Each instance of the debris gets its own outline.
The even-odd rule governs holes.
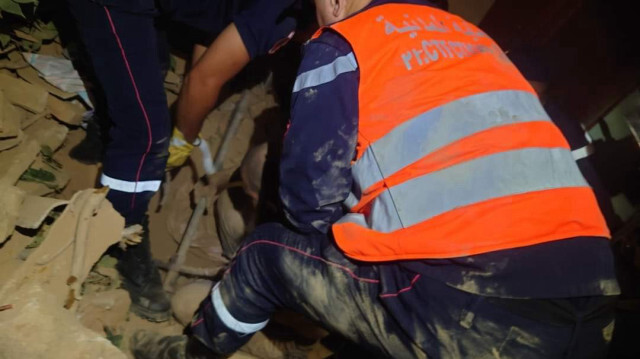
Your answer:
[[[70,93],[78,94],[87,93],[83,81],[70,60],[63,58],[45,55],[29,53],[22,53],[25,60],[37,70],[42,75],[45,80],[61,90]]]
[[[140,244],[142,240],[142,236],[144,235],[144,228],[138,224],[127,227],[123,230],[122,237],[120,243],[121,249],[127,246],[131,246]]]
[[[0,151],[4,151],[13,148],[17,146],[22,142],[24,138],[24,134],[22,131],[18,131],[18,133],[17,137],[14,137],[0,140]]]
[[[48,95],[47,102],[47,106],[50,111],[52,115],[60,121],[73,126],[79,126],[82,122],[84,113],[86,112],[84,108],[80,105],[72,102],[63,101],[51,95]]]
[[[209,294],[213,286],[213,282],[208,280],[197,280],[178,289],[171,298],[172,312],[177,321],[184,326],[190,325],[189,324],[200,304]]]
[[[9,102],[26,109],[34,113],[38,113],[43,112],[47,104],[47,99],[49,95],[44,89],[30,84],[23,80],[15,78],[3,73],[0,73],[0,90],[3,90]]]
[[[23,131],[32,139],[35,140],[43,147],[48,147],[52,151],[57,150],[63,143],[69,131],[67,127],[53,120],[45,119],[41,119]]]
[[[76,316],[84,326],[99,334],[109,336],[105,328],[116,328],[127,319],[128,314],[131,301],[127,292],[122,289],[115,289],[106,291],[91,293],[85,296],[79,304]]]
[[[26,40],[30,42],[36,43],[40,43],[42,41],[31,35],[26,32],[19,30],[15,29],[14,32],[15,36],[16,36],[21,39]]]
[[[2,204],[0,207],[0,243],[3,243],[9,235],[13,232],[15,225],[20,213],[20,208],[24,200],[25,192],[13,186],[0,185],[0,203]]]
[[[21,179],[16,185],[19,188],[31,195],[42,196],[61,191],[67,184],[70,180],[70,175],[65,171],[59,168],[59,164],[55,160],[51,161],[41,154],[34,162],[31,166],[29,170],[42,171],[52,174],[54,178],[48,177],[54,181],[45,181],[46,178],[39,176],[35,178],[26,178],[28,179],[32,179],[32,181],[26,181]]]
[[[0,344],[2,358],[64,359],[71,358],[96,358],[125,359],[126,355],[110,343],[107,339],[82,325],[76,318],[76,314],[57,305],[57,297],[37,283],[27,281],[13,296],[11,302],[16,310],[11,310],[0,312]]]
[[[104,326],[104,330],[106,334],[106,338],[115,346],[119,348],[122,346],[123,339],[123,335],[118,335],[114,334],[112,330],[108,327]]]
[[[11,52],[15,50],[16,48],[16,46],[12,44],[10,44],[3,48],[0,45],[0,55],[6,54]]]
[[[0,311],[3,311],[13,309],[13,305],[11,304],[6,304],[8,305],[4,305],[0,306]]]
[[[0,345],[3,357],[12,358],[55,358],[86,357],[125,358],[125,356],[106,339],[82,326],[76,318],[74,305],[68,305],[70,311],[62,308],[71,290],[66,282],[72,272],[79,283],[77,287],[71,286],[78,291],[72,298],[82,294],[80,286],[93,266],[108,247],[119,241],[124,227],[124,219],[116,212],[108,201],[99,202],[95,197],[103,197],[103,191],[92,189],[77,192],[69,202],[64,210],[51,226],[41,244],[22,262],[11,273],[9,278],[0,289],[0,302],[11,303],[19,310],[0,313]],[[76,237],[76,232],[80,232],[77,237],[92,238],[83,242],[85,249],[77,248],[73,252],[69,247]],[[32,341],[37,345],[26,345],[19,338],[38,338]],[[61,346],[54,354],[50,350],[53,346]],[[76,259],[83,252],[83,260]],[[89,214],[89,221],[82,221]],[[76,263],[72,270],[72,262]]]
[[[105,199],[109,189],[107,186],[103,188],[91,191],[87,191],[83,193],[85,195],[84,202],[80,208],[79,217],[76,224],[76,229],[74,241],[73,259],[70,274],[67,283],[70,287],[70,298],[73,294],[77,300],[81,298],[81,285],[85,278],[85,264],[86,250],[90,227],[91,220],[97,213],[102,203]],[[73,303],[66,302],[65,308],[70,308]]]
[[[24,114],[21,118],[21,128],[24,129],[30,126],[35,123],[39,120],[45,118],[50,119],[52,118],[51,114],[47,111],[35,114],[32,114],[20,108],[17,108],[18,111],[22,111],[25,113]]]
[[[33,168],[29,168],[24,172],[20,178],[20,180],[24,181],[28,181],[41,183],[47,185],[48,187],[55,188],[54,184],[56,180],[56,176],[52,172],[42,169]]]
[[[31,67],[25,62],[28,67],[21,68],[16,71],[19,77],[32,84],[38,86],[42,88],[51,94],[61,99],[68,100],[79,95],[76,93],[72,93],[64,91],[45,80],[40,77],[35,69]]]
[[[66,205],[68,201],[59,199],[29,195],[26,195],[24,199],[16,225],[23,228],[35,229],[40,227],[43,221],[54,208]]]
[[[215,158],[214,165],[214,171],[218,171],[222,169],[230,144],[236,136],[238,128],[245,114],[248,96],[248,91],[245,90],[242,95],[239,101],[237,102],[227,129]],[[206,173],[210,175],[211,173]]]
[[[251,199],[244,195],[242,189],[233,191],[233,189],[227,189],[221,192],[215,204],[216,221],[219,238],[221,243],[224,257],[233,258],[240,245],[243,238],[247,231],[248,224],[243,215],[243,212],[255,212],[255,208],[251,208],[251,210],[247,211]],[[233,201],[231,197],[230,191],[234,192]],[[236,202],[245,201],[244,205]]]
[[[20,129],[21,122],[21,118],[20,114],[15,107],[6,98],[4,92],[0,89],[0,139],[8,138],[13,137],[17,137]]]
[[[0,174],[0,185],[14,185],[18,180],[22,174],[33,162],[36,158],[40,149],[39,143],[30,139],[26,138],[17,146],[5,151],[0,152],[0,167],[2,171]]]
[[[222,267],[195,267],[184,265],[181,266],[176,269],[181,274],[203,278],[213,278],[217,276],[221,271]],[[155,260],[155,263],[158,268],[165,270],[170,270],[171,264],[163,261]]]
[[[204,196],[199,199],[190,219],[177,252],[171,262],[171,267],[165,278],[163,285],[166,291],[171,292],[178,276],[178,270],[184,262],[187,252],[191,245],[191,243],[197,231],[198,224],[205,210],[207,200]]]
[[[0,68],[2,68],[14,70],[24,68],[29,66],[29,64],[16,52],[11,52],[7,54],[8,59],[0,60]]]
[[[242,162],[240,169],[244,191],[256,201],[258,200],[262,183],[262,176],[268,150],[268,143],[266,142],[249,149]]]

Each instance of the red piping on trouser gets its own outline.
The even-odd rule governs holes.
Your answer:
[[[256,244],[265,244],[278,246],[316,260],[321,261],[329,265],[345,271],[351,277],[359,281],[375,284],[381,283],[379,280],[359,277],[350,269],[344,266],[327,260],[321,257],[309,254],[299,249],[276,242],[267,240],[257,240],[243,247],[238,251],[237,256],[238,256],[247,249]],[[379,297],[382,298],[396,297],[401,294],[410,291],[421,276],[420,274],[416,274],[407,287],[401,289],[395,293],[380,294]],[[225,274],[231,270],[230,266]]]
[[[381,298],[396,297],[400,294],[408,291],[412,289],[414,285],[420,277],[420,274],[416,274],[414,278],[411,280],[410,285],[406,287],[399,290],[398,292],[394,293],[380,294],[379,297]]]
[[[134,191],[131,202],[131,208],[134,208],[137,186],[138,181],[139,183],[142,168],[146,158],[150,151],[153,140],[150,121],[145,107],[143,103],[129,63],[125,52],[112,19],[108,8],[104,5],[104,9],[110,25],[112,32],[119,47],[125,66],[127,70],[138,102],[147,125],[148,143],[145,153],[141,157],[135,179],[136,184],[134,188]]]
[[[250,247],[256,244],[266,244],[278,246],[311,258],[317,260],[321,261],[329,265],[345,271],[348,275],[357,280],[369,283],[379,283],[379,280],[359,277],[350,269],[348,267],[332,262],[328,261],[321,257],[309,254],[301,250],[294,247],[288,246],[280,243],[267,240],[257,240],[245,246],[239,250],[237,256]]]

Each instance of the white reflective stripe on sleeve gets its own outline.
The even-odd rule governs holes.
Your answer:
[[[573,158],[577,161],[587,157],[594,153],[594,149],[592,145],[588,145],[581,148],[572,151]]]
[[[132,193],[139,193],[149,191],[155,192],[160,188],[161,184],[161,180],[143,181],[126,181],[117,179],[110,177],[103,173],[99,182],[104,186],[108,186],[112,190],[123,192]]]
[[[198,146],[198,147],[201,152],[203,156],[202,160],[204,169],[206,174],[211,175],[217,172],[207,141],[203,139]]]
[[[317,68],[300,74],[296,79],[293,90],[294,93],[306,88],[317,86],[330,82],[343,73],[355,71],[358,67],[358,66],[352,51],[351,53],[337,58],[331,63],[321,66]]]
[[[214,309],[216,313],[223,323],[229,328],[239,333],[246,334],[254,333],[264,328],[267,324],[269,320],[259,323],[247,323],[239,321],[232,316],[226,307],[222,299],[219,289],[219,283],[217,283],[212,290],[211,296]]]

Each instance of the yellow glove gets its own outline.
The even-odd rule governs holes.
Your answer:
[[[175,126],[173,132],[171,139],[169,149],[169,156],[166,168],[166,170],[171,170],[178,167],[182,166],[190,156],[195,146],[187,141],[181,131]],[[199,136],[196,140],[196,142],[200,142]]]

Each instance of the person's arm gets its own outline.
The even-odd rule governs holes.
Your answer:
[[[235,25],[231,24],[220,34],[194,66],[185,78],[177,104],[176,125],[184,136],[185,140],[191,143],[196,139],[202,127],[205,117],[214,107],[217,101],[220,90],[225,83],[239,72],[250,60],[249,54]]]
[[[348,196],[352,187],[351,162],[354,157],[357,138],[358,105],[357,100],[359,73],[355,61],[349,56],[351,49],[337,34],[325,33],[320,39],[312,41],[307,46],[292,95],[291,123],[285,136],[280,167],[280,195],[287,220],[300,232],[316,232],[327,233],[331,225],[344,215],[343,202]]]

